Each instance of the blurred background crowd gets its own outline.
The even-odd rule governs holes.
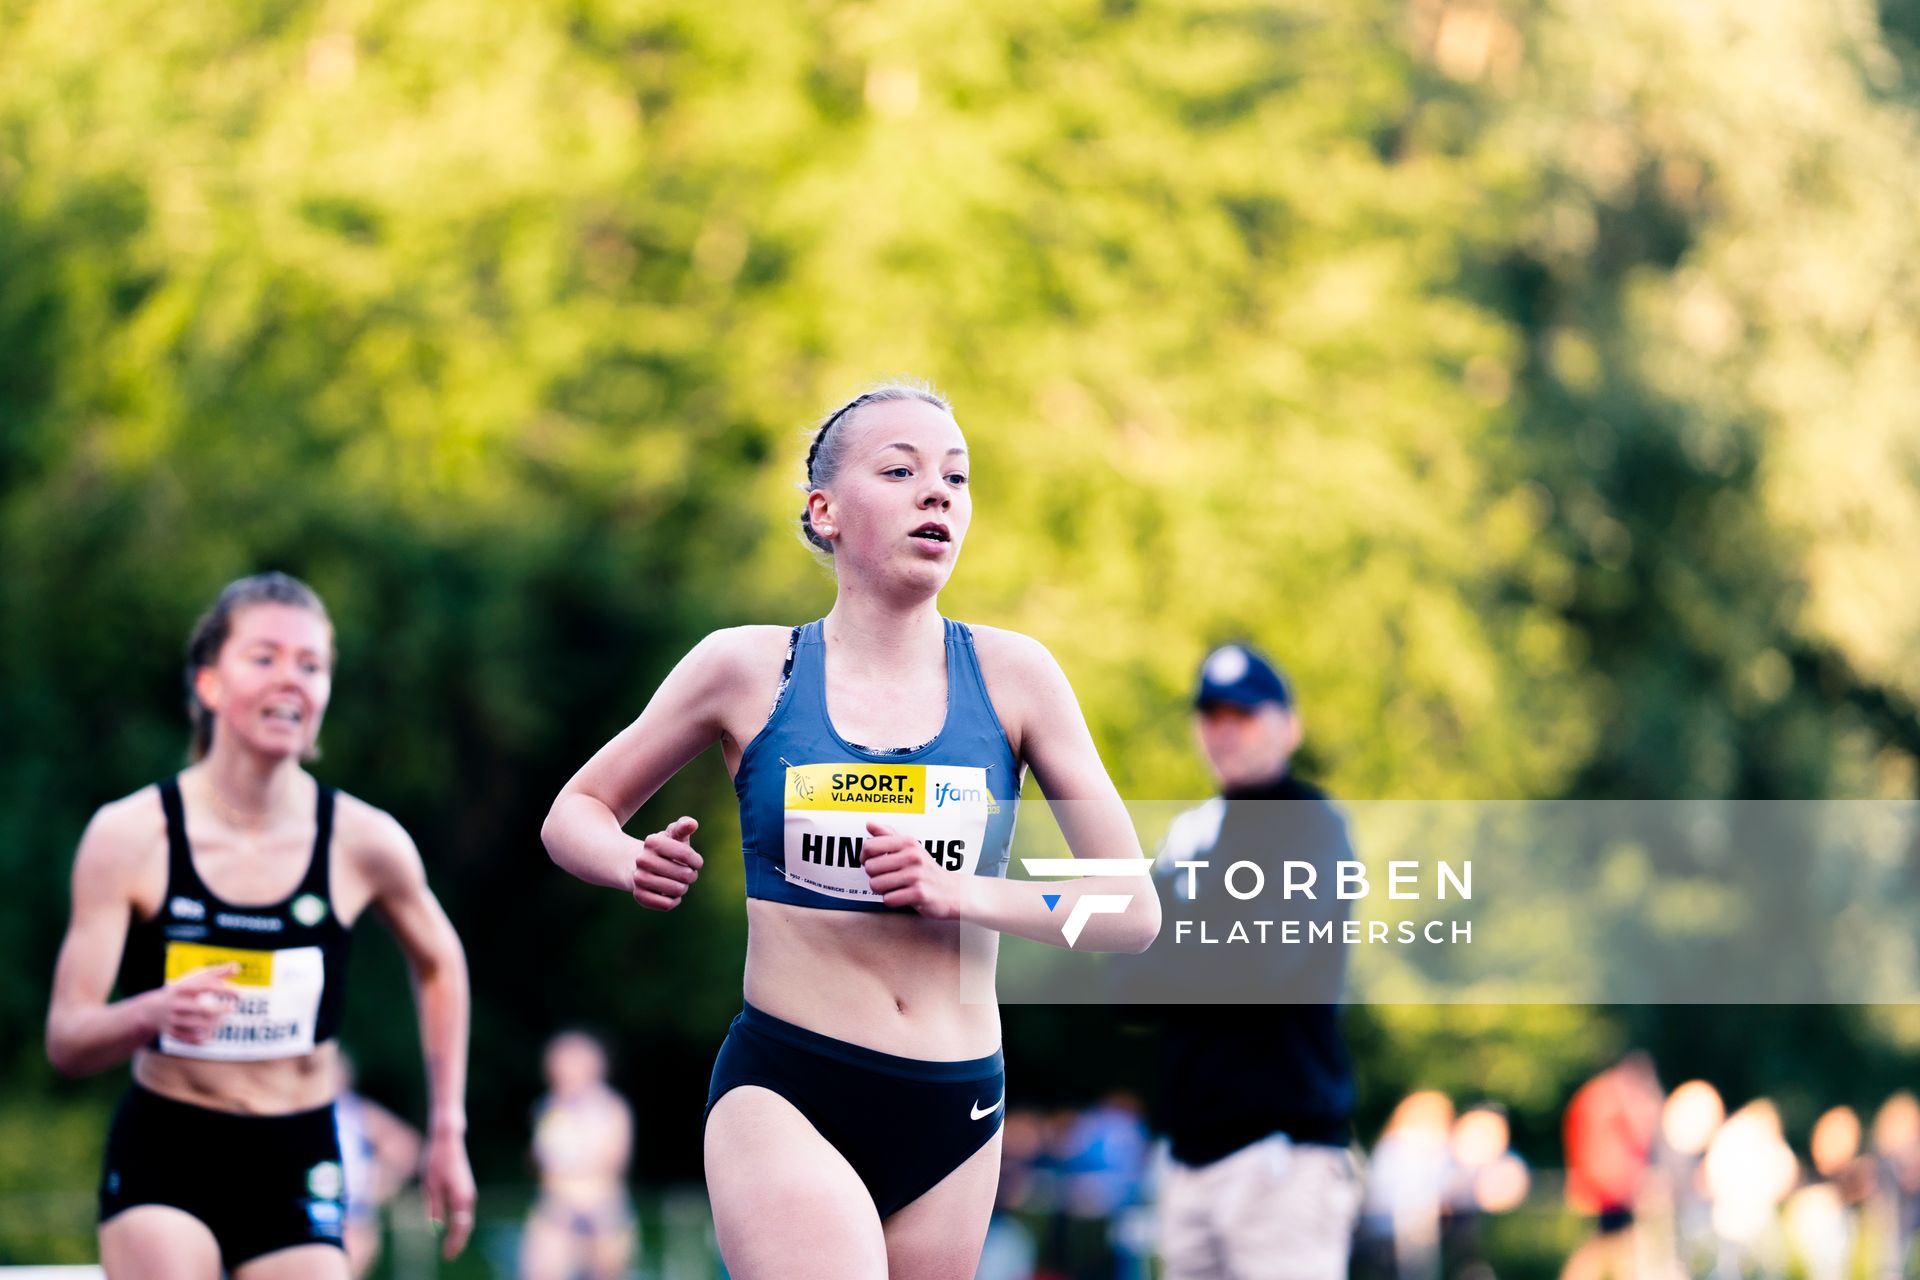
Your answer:
[[[1845,1104],[1822,1110],[1801,1142],[1789,1141],[1776,1101],[1754,1097],[1732,1108],[1713,1083],[1695,1078],[1665,1090],[1648,1055],[1635,1050],[1578,1086],[1561,1118],[1560,1131],[1530,1160],[1516,1149],[1506,1109],[1494,1100],[1458,1105],[1442,1091],[1421,1089],[1398,1100],[1371,1141],[1352,1149],[1364,1189],[1349,1274],[1353,1280],[1482,1280],[1535,1276],[1577,1280],[1861,1280],[1913,1274],[1920,1217],[1920,1099],[1902,1089],[1865,1116]],[[529,1163],[537,1188],[494,1187],[467,1274],[542,1280],[722,1276],[695,1189],[644,1188],[637,1209],[627,1183],[632,1133],[625,1102],[607,1086],[605,1051],[591,1035],[569,1031],[549,1042],[544,1063],[549,1089],[537,1106]],[[1157,1271],[1156,1191],[1167,1157],[1140,1096],[1119,1089],[1084,1106],[1008,1110],[1000,1191],[979,1270],[980,1280],[1151,1280]],[[419,1206],[407,1191],[418,1137],[378,1105],[352,1094],[343,1122],[356,1275],[425,1276],[437,1273]]]
[[[1665,1093],[1645,1053],[1633,1053],[1580,1086],[1565,1113],[1563,1139],[1539,1170],[1513,1149],[1506,1111],[1496,1102],[1478,1101],[1457,1109],[1444,1092],[1422,1090],[1401,1098],[1361,1159],[1365,1192],[1350,1275],[1356,1280],[1487,1280],[1498,1275],[1558,1275],[1569,1279],[1798,1276],[1816,1280],[1911,1275],[1915,1229],[1920,1223],[1920,1102],[1906,1090],[1891,1095],[1866,1119],[1846,1105],[1821,1112],[1803,1148],[1789,1143],[1775,1102],[1757,1097],[1732,1110],[1711,1082],[1691,1079]],[[1008,1280],[1122,1280],[1152,1276],[1154,1139],[1133,1096],[1119,1093],[1081,1111],[1011,1113],[1001,1204],[981,1275]]]

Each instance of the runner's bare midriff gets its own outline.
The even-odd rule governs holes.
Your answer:
[[[961,1002],[961,925],[954,921],[931,921],[915,915],[809,909],[761,899],[748,900],[749,940],[745,974],[745,1000],[760,1010],[801,1027],[887,1054],[932,1061],[966,1060],[986,1056],[1001,1047],[997,1004]],[[972,945],[993,948],[998,937],[974,931]]]
[[[208,1109],[250,1115],[290,1114],[324,1106],[334,1100],[339,1074],[336,1043],[330,1041],[301,1056],[262,1061],[234,1062],[191,1060],[147,1050],[138,1051],[133,1062],[133,1079],[145,1089],[172,1099]]]

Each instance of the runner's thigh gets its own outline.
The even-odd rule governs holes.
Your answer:
[[[351,1280],[350,1267],[344,1250],[330,1245],[318,1244],[302,1244],[274,1250],[251,1259],[235,1268],[232,1274],[233,1280]]]
[[[217,1242],[211,1230],[201,1221],[177,1207],[144,1204],[121,1212],[100,1226],[98,1236],[102,1266],[110,1280],[220,1280],[221,1266]]]
[[[721,1253],[733,1280],[887,1280],[887,1251],[879,1219],[866,1188],[840,1153],[784,1098],[759,1086],[738,1086],[716,1101],[705,1126],[705,1161],[708,1187]]]
[[[889,1280],[970,1280],[976,1273],[998,1186],[1003,1135],[999,1132],[935,1186],[893,1214],[884,1223]]]

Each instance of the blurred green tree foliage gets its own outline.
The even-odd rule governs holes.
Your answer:
[[[819,614],[832,583],[791,538],[806,422],[868,380],[906,370],[949,390],[976,452],[977,524],[946,610],[1040,636],[1073,676],[1115,778],[1140,798],[1204,794],[1183,711],[1194,662],[1211,642],[1244,634],[1275,650],[1302,687],[1313,771],[1346,796],[1911,795],[1920,609],[1898,566],[1920,562],[1913,405],[1920,402],[1912,6],[1572,0],[1241,0],[743,4],[738,0],[276,3],[221,7],[17,0],[0,8],[0,764],[0,1069],[28,1095],[48,1088],[33,1056],[73,842],[90,808],[177,766],[183,745],[179,649],[194,615],[228,577],[276,566],[310,578],[335,612],[342,662],[320,772],[404,819],[472,948],[479,1003],[475,1115],[516,1116],[533,1089],[534,1043],[567,1020],[614,1031],[634,1091],[691,1098],[737,991],[742,925],[729,787],[714,761],[684,775],[638,821],[694,811],[715,859],[687,909],[660,920],[554,872],[535,834],[551,794],[707,628]],[[1541,1115],[1625,1033],[1661,1042],[1659,1017],[1492,1015],[1472,1073]],[[368,943],[350,1032],[376,1090],[411,1090],[404,986],[390,948]],[[1376,1080],[1415,1082],[1471,1021],[1391,1008],[1357,1013]],[[685,1170],[698,1109],[643,1112],[643,1168]],[[1909,1050],[1900,1022],[1831,1015],[1837,1042]],[[1728,1015],[1794,1067],[1807,1027]],[[497,1169],[525,1134],[506,1121],[479,1140]],[[1068,1033],[1033,1023],[1026,1053],[1066,1058]]]

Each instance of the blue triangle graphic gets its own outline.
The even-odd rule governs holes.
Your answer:
[[[1058,894],[1048,894],[1042,896],[1050,912],[1055,909],[1062,896]]]

